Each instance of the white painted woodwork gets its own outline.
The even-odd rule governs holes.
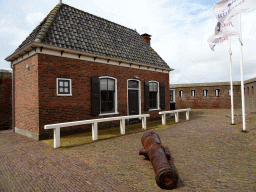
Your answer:
[[[176,110],[164,111],[159,112],[160,115],[162,115],[162,125],[166,125],[166,114],[170,114],[174,113],[175,115],[175,122],[178,123],[179,121],[179,112],[186,112],[186,120],[189,120],[189,112],[191,109],[192,108],[188,108],[186,109],[180,109]]]

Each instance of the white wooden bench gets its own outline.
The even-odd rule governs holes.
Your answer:
[[[170,114],[174,113],[175,115],[175,121],[176,123],[179,122],[179,112],[186,112],[186,120],[189,120],[189,112],[191,109],[192,108],[188,108],[186,109],[180,109],[176,110],[164,111],[159,112],[160,115],[162,115],[162,125],[166,125],[166,114]]]
[[[54,124],[45,125],[44,128],[45,129],[54,129],[54,148],[59,148],[60,146],[60,128],[65,127],[81,125],[86,124],[92,124],[92,140],[97,140],[98,138],[98,123],[103,122],[111,121],[120,120],[120,132],[121,134],[125,134],[125,121],[126,119],[137,118],[142,118],[142,129],[145,130],[146,130],[146,117],[150,117],[150,115],[148,114],[142,114],[140,115],[124,116],[105,118],[96,119],[77,121],[69,122]]]

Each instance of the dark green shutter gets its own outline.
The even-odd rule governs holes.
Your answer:
[[[99,77],[96,76],[92,76],[91,93],[91,107],[92,115],[96,115],[100,114],[100,82]]]
[[[159,84],[160,96],[160,107],[161,109],[165,109],[165,86],[164,82],[160,82]]]
[[[148,111],[150,107],[149,98],[149,83],[150,82],[146,81],[144,83],[144,101],[145,111]]]

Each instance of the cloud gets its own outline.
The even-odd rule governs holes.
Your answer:
[[[35,12],[33,13],[29,13],[27,14],[25,20],[26,18],[26,23],[27,21],[28,25],[32,26],[36,26],[37,25],[44,19],[46,15],[44,13],[40,12]]]

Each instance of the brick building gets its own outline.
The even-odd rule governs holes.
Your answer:
[[[59,3],[22,43],[6,60],[11,62],[14,73],[14,84],[15,132],[34,138],[39,140],[49,136],[53,130],[44,130],[44,125],[65,122],[98,118],[149,113],[151,117],[159,117],[158,112],[162,110],[169,110],[169,72],[173,70],[167,64],[150,46],[150,35],[146,34],[140,35],[135,31],[125,27],[74,8],[68,5]],[[80,128],[76,126],[62,129],[64,130]]]
[[[11,101],[12,95],[12,74],[10,71],[2,69],[0,69],[0,130],[11,128],[12,109],[12,99]]]
[[[198,109],[203,108],[210,109],[214,108],[218,109],[226,109],[231,108],[231,101],[230,82],[215,82],[211,83],[202,83],[180,84],[170,84],[171,88],[170,87],[170,92],[175,92],[170,94],[175,95],[174,99],[176,109],[185,108],[191,108]],[[234,108],[241,108],[241,86],[240,81],[233,82],[234,102]]]
[[[256,93],[255,89],[256,85],[256,78],[252,78],[252,79],[247,80],[244,82],[245,96],[245,104],[246,110],[253,112],[256,112]]]

